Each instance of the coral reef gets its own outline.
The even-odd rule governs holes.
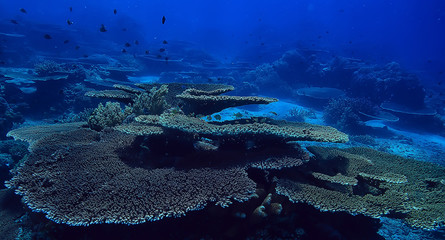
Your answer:
[[[286,156],[277,158],[276,157],[272,158],[267,158],[266,160],[258,162],[253,163],[250,165],[251,167],[265,170],[269,169],[280,170],[286,168],[290,168],[299,166],[303,164],[303,160],[308,160],[309,158],[310,157],[304,155],[299,158],[298,158]]]
[[[24,121],[23,116],[12,109],[11,107],[6,100],[2,97],[0,97],[0,140],[6,138],[6,135],[9,130],[15,125],[13,124],[21,123]]]
[[[18,170],[14,178],[7,183],[8,187],[16,189],[17,194],[24,195],[25,201],[32,210],[45,212],[48,218],[54,221],[74,225],[87,225],[95,223],[117,223],[136,224],[141,222],[158,220],[164,217],[180,216],[189,211],[200,209],[206,205],[207,201],[213,201],[222,206],[226,206],[231,203],[231,199],[242,201],[249,199],[255,191],[255,183],[248,178],[243,168],[228,165],[223,168],[198,168],[190,169],[164,168],[148,169],[131,167],[132,158],[137,158],[138,151],[127,151],[132,148],[136,136],[109,130],[98,133],[87,128],[49,135],[39,134],[34,138],[27,138],[34,142],[31,154],[28,159]]]
[[[211,93],[205,92],[201,91],[197,91],[194,89],[188,89],[181,94],[176,96],[180,99],[184,101],[184,107],[183,109],[185,113],[190,113],[206,115],[212,114],[220,111],[227,108],[241,106],[251,104],[267,104],[278,101],[278,99],[265,97],[249,97],[231,96],[223,95],[219,96],[215,96]]]
[[[376,104],[381,104],[382,102],[389,101],[404,105],[415,109],[419,108],[423,108],[424,104],[425,92],[418,78],[413,74],[409,74],[402,70],[399,64],[395,62],[391,62],[382,67],[363,67],[354,72],[353,78],[351,84],[351,92],[353,97],[364,97],[369,99]]]
[[[121,124],[124,120],[128,114],[128,112],[124,112],[118,103],[107,102],[104,106],[101,102],[98,106],[92,113],[88,120],[88,124],[92,130],[93,129],[99,131],[107,127],[112,127]]]
[[[254,70],[248,71],[242,76],[240,77],[242,84],[239,88],[251,90],[248,92],[257,92],[261,90],[261,92],[272,93],[283,93],[283,86],[287,85],[283,81],[275,70],[272,64],[265,63],[255,68]]]
[[[295,124],[266,119],[257,121],[251,120],[237,123],[225,122],[217,124],[207,123],[197,118],[173,113],[164,113],[160,115],[138,115],[135,122],[121,124],[124,114],[118,103],[108,103],[104,107],[101,103],[89,119],[89,127],[100,132],[81,127],[84,123],[43,126],[36,126],[12,131],[9,135],[32,143],[31,153],[27,160],[16,170],[13,178],[7,182],[7,186],[16,190],[17,194],[24,196],[25,203],[35,211],[44,212],[48,218],[56,222],[72,225],[87,225],[101,223],[113,223],[136,224],[148,221],[160,220],[165,217],[179,217],[190,211],[201,209],[211,202],[226,208],[233,200],[243,203],[255,195],[256,183],[246,175],[249,168],[259,171],[289,169],[301,166],[310,157],[296,145],[286,144],[286,140],[305,140],[342,142],[347,141],[347,136],[333,128],[308,124]],[[266,205],[270,213],[279,214],[282,209],[280,203]],[[199,94],[219,94],[221,90],[213,89],[211,93],[200,89]],[[241,156],[236,149],[245,151]],[[55,129],[51,135],[51,126]]]
[[[288,113],[286,115],[286,120],[298,122],[306,122],[304,121],[308,118],[313,119],[317,119],[316,114],[313,110],[309,109],[305,109],[301,107],[295,107],[291,109],[290,109]]]
[[[2,239],[18,239],[17,237],[21,229],[21,225],[19,219],[24,213],[23,209],[19,201],[17,201],[16,197],[12,191],[8,189],[0,189],[0,207],[1,205],[0,214],[0,230]],[[32,239],[30,238],[22,238],[25,239]]]
[[[159,114],[166,110],[171,106],[181,106],[183,111],[187,113],[204,114],[208,114],[223,110],[228,107],[239,106],[249,104],[266,104],[278,100],[272,98],[252,97],[222,96],[218,95],[224,93],[234,90],[233,86],[218,84],[197,84],[175,83],[167,83],[165,84],[136,84],[137,87],[145,90],[145,92],[125,85],[114,85],[115,90],[89,91],[84,95],[91,97],[103,98],[116,100],[131,105],[135,114]]]
[[[407,159],[364,148],[339,149],[335,148],[307,147],[312,156],[295,141],[348,142],[348,136],[334,128],[305,123],[295,123],[257,117],[238,119],[231,121],[207,122],[192,114],[184,115],[180,108],[188,104],[180,97],[185,94],[203,99],[225,97],[221,94],[233,90],[232,86],[212,84],[175,84],[138,85],[142,90],[127,86],[115,85],[115,90],[132,95],[125,112],[118,103],[100,104],[90,118],[88,128],[85,123],[38,126],[13,130],[8,134],[31,143],[30,155],[13,173],[13,178],[5,184],[21,196],[31,210],[42,213],[53,222],[76,226],[106,223],[135,224],[167,218],[184,216],[197,217],[191,211],[201,210],[222,218],[226,218],[220,207],[232,207],[225,210],[231,216],[231,220],[248,218],[250,226],[261,227],[264,219],[280,222],[280,218],[295,217],[294,221],[307,222],[293,213],[296,208],[302,214],[317,211],[308,205],[330,212],[338,218],[348,218],[372,224],[376,218],[394,213],[412,226],[427,229],[436,229],[444,224],[444,169],[438,166]],[[364,109],[357,104],[361,101],[353,99],[351,105],[339,103],[336,112],[350,111],[360,117],[359,112],[369,112],[374,108]],[[157,105],[169,104],[170,109],[150,112],[141,97],[149,98],[150,94],[161,101],[149,100]],[[225,232],[226,238],[241,230],[236,226]],[[142,106],[140,111],[135,111],[134,106],[139,97]],[[351,215],[364,215],[354,217],[336,212],[345,212]],[[306,231],[315,228],[305,227]]]
[[[85,92],[85,96],[90,97],[100,98],[111,99],[119,101],[126,103],[130,103],[133,102],[136,97],[136,95],[122,90],[103,90],[101,91],[90,91],[86,93]]]
[[[359,59],[348,58],[334,55],[328,52],[319,50],[296,49],[285,52],[278,60],[271,63],[266,63],[259,66],[254,70],[246,72],[243,76],[239,77],[241,84],[236,85],[244,86],[247,83],[253,84],[263,92],[279,92],[282,96],[291,95],[292,89],[310,86],[319,86],[333,88],[338,88],[346,92],[350,96],[356,98],[366,98],[374,104],[379,105],[386,101],[398,103],[413,109],[420,109],[424,108],[425,91],[419,79],[416,75],[408,73],[397,63],[391,62],[383,66],[377,66],[365,63]]]
[[[231,203],[231,199],[239,201],[244,201],[250,198],[255,189],[255,183],[247,178],[247,174],[240,168],[214,169],[206,168],[186,170],[176,170],[172,168],[152,169],[133,168],[125,164],[117,153],[129,147],[134,138],[130,135],[120,134],[116,132],[102,133],[99,140],[99,133],[85,133],[86,129],[62,134],[52,134],[53,142],[41,142],[41,147],[35,149],[27,161],[20,169],[15,177],[6,184],[10,187],[17,187],[16,193],[23,195],[26,203],[32,210],[45,212],[48,218],[56,222],[72,225],[85,225],[101,223],[115,223],[134,224],[161,219],[165,217],[181,216],[190,211],[202,209],[210,200],[221,206],[226,206]],[[84,136],[77,141],[69,142],[63,141],[73,134]]]
[[[303,202],[311,205],[323,211],[343,211],[353,214],[361,214],[376,218],[390,214],[401,214],[407,223],[411,226],[429,230],[437,229],[445,224],[444,213],[445,184],[439,183],[445,174],[445,168],[432,164],[419,162],[412,159],[408,159],[366,148],[358,148],[342,149],[318,147],[309,147],[308,150],[315,154],[317,162],[313,162],[313,169],[322,173],[311,174],[318,179],[332,183],[339,183],[338,176],[351,182],[352,188],[337,187],[331,184],[313,184],[309,182],[294,181],[286,179],[279,179],[277,183],[277,193],[287,196],[292,202]]]
[[[57,124],[45,125],[41,125],[24,127],[12,130],[8,132],[7,136],[12,137],[16,140],[24,141],[29,143],[29,149],[31,150],[36,141],[47,136],[58,133],[62,133],[72,131],[80,128],[87,123],[85,122],[75,122],[71,123]]]
[[[58,73],[62,70],[58,63],[55,62],[50,60],[45,60],[40,62],[39,62],[34,65],[34,70],[37,74],[37,75],[42,77],[45,76],[50,76],[60,74]]]
[[[337,99],[332,99],[329,103],[325,108],[323,118],[326,123],[331,125],[341,130],[351,133],[358,133],[362,132],[364,127],[362,123],[363,121],[363,113],[372,114],[376,114],[377,111],[375,107],[372,103],[365,99],[349,98],[341,98]]]
[[[168,85],[163,85],[158,88],[154,87],[148,92],[138,94],[132,106],[132,112],[138,115],[147,114],[160,114],[170,107],[165,98],[165,97],[168,92]]]
[[[296,123],[280,121],[258,122],[239,124],[234,123],[224,124],[216,124],[208,123],[199,119],[176,114],[164,114],[160,116],[160,124],[165,128],[178,130],[192,134],[199,134],[205,136],[212,136],[233,137],[244,138],[242,136],[257,137],[256,141],[261,138],[272,138],[283,139],[288,141],[293,140],[316,141],[343,142],[348,142],[348,136],[332,127],[302,123]],[[143,123],[146,121],[140,118],[136,118],[135,120]]]

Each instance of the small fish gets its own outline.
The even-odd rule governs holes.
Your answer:
[[[14,24],[18,24],[18,22],[16,20],[12,19],[9,21]]]
[[[72,7],[69,7],[70,12],[72,12],[73,8],[72,10]]]
[[[76,45],[75,48],[75,50],[77,50],[81,47],[77,45]]]
[[[278,115],[276,112],[272,111],[268,112],[276,116]]]
[[[88,55],[86,54],[83,55],[84,58],[88,58]]]
[[[125,31],[123,32],[127,31],[127,28],[122,28],[122,31]]]
[[[122,49],[121,52],[123,53],[127,53],[127,50],[126,49]]]
[[[165,60],[168,61],[169,59],[169,57],[165,57]]]
[[[117,13],[117,10],[115,9],[114,8],[113,12],[116,16]]]
[[[69,43],[70,40],[66,40],[62,43],[66,44]]]
[[[100,31],[101,32],[106,32],[107,30],[104,25],[105,24],[101,24]]]
[[[74,23],[68,19],[67,22],[68,25],[72,25]]]
[[[217,114],[218,115],[214,115],[214,118],[219,121],[220,120],[222,119],[221,115]]]
[[[53,38],[48,34],[46,34],[45,33],[44,38],[48,40]]]
[[[130,47],[131,45],[131,44],[127,42],[126,44],[125,42],[125,47]]]
[[[139,45],[139,41],[137,40],[135,40],[134,43],[135,45]]]
[[[146,50],[145,53],[147,55],[150,53],[149,50]]]
[[[27,12],[24,8],[20,8],[20,12],[27,14]]]
[[[162,19],[162,24],[164,24],[166,20],[165,16],[163,16]]]
[[[159,58],[162,58],[162,56],[158,54],[157,57],[157,58],[161,59]]]
[[[166,49],[162,48],[161,49],[160,47],[159,52],[165,52]]]
[[[167,44],[169,43],[165,40],[163,40],[163,44]]]

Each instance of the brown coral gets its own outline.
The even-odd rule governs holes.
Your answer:
[[[252,163],[250,166],[254,168],[262,169],[267,170],[265,169],[270,169],[279,170],[285,168],[290,168],[300,166],[303,164],[303,160],[301,158],[285,156],[283,157],[272,157],[262,161]]]
[[[345,176],[339,173],[333,176],[331,176],[321,173],[315,172],[311,174],[317,179],[330,182],[332,183],[336,183],[342,185],[349,186],[353,186],[357,185],[358,181],[356,178]]]
[[[136,95],[122,90],[104,90],[100,91],[90,91],[84,94],[88,97],[102,98],[115,100],[120,101],[125,103],[129,103],[133,102]]]
[[[207,115],[215,113],[227,108],[240,106],[252,104],[268,104],[279,100],[275,98],[261,97],[248,97],[234,96],[220,95],[216,96],[214,92],[210,93],[196,90],[195,88],[191,90],[187,90],[180,94],[176,96],[178,98],[184,101],[184,112],[189,113]],[[220,90],[215,93],[221,92]],[[201,95],[195,95],[199,93]]]
[[[125,124],[119,125],[114,127],[114,129],[123,133],[131,134],[139,136],[146,136],[161,135],[165,134],[162,128],[158,126],[153,126],[142,124],[135,123],[131,123],[129,124]]]
[[[131,146],[134,140],[133,136],[111,131],[101,133],[100,139],[95,137],[100,134],[90,130],[83,132],[70,132],[51,135],[52,142],[43,141],[39,142],[27,161],[18,169],[18,173],[6,184],[10,188],[14,188],[18,194],[23,195],[26,203],[32,210],[43,212],[53,221],[73,225],[86,225],[98,223],[113,223],[136,224],[160,219],[164,217],[181,216],[189,211],[201,209],[211,200],[224,207],[229,205],[232,200],[244,201],[252,197],[255,190],[255,183],[247,177],[247,173],[241,168],[236,167],[220,169],[205,168],[185,170],[177,170],[173,168],[147,169],[130,167],[121,159],[120,154],[124,148]],[[78,136],[77,140],[70,141],[72,136]]]
[[[325,173],[314,174],[319,179],[332,181],[333,177],[327,177],[327,173],[331,173],[335,169],[337,175],[341,174],[342,178],[358,179],[358,183],[353,189],[333,188],[328,184],[315,186],[308,182],[299,182],[283,179],[278,180],[276,189],[279,194],[286,196],[293,202],[302,202],[307,203],[323,211],[345,211],[352,214],[361,214],[376,218],[391,213],[400,213],[405,215],[404,219],[412,226],[430,230],[435,229],[445,224],[445,200],[445,188],[439,184],[430,184],[428,179],[443,179],[445,172],[445,168],[432,164],[408,159],[366,148],[358,148],[342,149],[318,147],[307,148],[315,155],[320,164],[314,166],[317,170]]]
[[[30,144],[29,149],[32,149],[35,142],[40,139],[47,136],[57,133],[62,133],[72,131],[78,129],[87,124],[86,122],[75,122],[71,123],[57,124],[45,125],[41,125],[25,127],[20,128],[9,131],[7,134],[8,137],[12,137],[16,140],[26,141]]]
[[[345,134],[331,127],[326,126],[314,125],[306,123],[296,123],[276,122],[275,124],[267,123],[258,123],[258,122],[243,124],[226,124],[220,125],[208,123],[196,118],[186,116],[177,114],[163,114],[160,118],[160,123],[164,128],[174,129],[193,134],[209,135],[214,136],[244,136],[242,135],[255,136],[272,137],[288,140],[320,141],[335,142],[344,142],[348,141],[348,136]]]

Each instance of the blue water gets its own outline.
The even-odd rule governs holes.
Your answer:
[[[443,43],[445,39],[445,13],[443,1],[420,2],[416,1],[343,1],[282,1],[278,2],[262,1],[221,1],[211,2],[193,1],[185,3],[178,1],[93,1],[78,1],[68,2],[46,1],[33,2],[27,1],[2,2],[0,13],[5,24],[2,28],[9,31],[26,33],[28,46],[49,51],[56,46],[60,47],[54,53],[70,55],[71,51],[62,47],[61,42],[67,38],[71,40],[71,44],[79,43],[103,50],[114,49],[101,41],[109,41],[119,45],[139,38],[142,47],[150,47],[164,39],[189,42],[219,59],[227,61],[242,60],[258,61],[257,57],[262,56],[262,61],[271,61],[282,52],[299,45],[329,50],[342,55],[366,59],[373,62],[382,63],[393,60],[414,71],[428,72],[428,76],[437,80],[439,71],[443,71],[445,50]],[[47,24],[60,30],[51,43],[43,41],[35,31],[44,31]],[[107,25],[108,31],[102,34],[98,30],[101,24]],[[17,19],[20,25],[7,24],[9,19]],[[163,15],[167,17],[166,25],[159,24]],[[28,13],[24,14],[17,10],[24,7]],[[69,27],[66,22],[68,18],[74,23]],[[122,33],[121,28],[128,28],[127,32]],[[112,14],[114,9],[118,11],[116,15]],[[71,6],[73,11],[68,11]]]
[[[445,167],[445,2],[440,0],[419,1],[409,0],[355,0],[308,0],[184,1],[172,0],[166,1],[116,0],[108,1],[0,0],[0,181],[9,180],[15,173],[11,171],[26,153],[24,145],[13,146],[11,138],[5,137],[8,131],[23,126],[74,121],[82,110],[96,108],[100,100],[84,97],[85,91],[111,89],[114,83],[131,85],[138,82],[172,82],[229,84],[235,86],[235,95],[278,97],[280,102],[258,107],[231,108],[201,119],[221,121],[260,117],[332,126],[350,135],[350,143],[338,147],[364,146]],[[354,239],[357,235],[334,222],[354,223],[352,216],[331,213],[324,215],[306,205],[300,209],[264,223],[261,233],[253,234],[238,230],[229,231],[236,222],[231,222],[227,212],[210,211],[187,216],[185,222],[210,218],[211,224],[218,224],[218,216],[226,229],[221,239],[255,238],[288,239]],[[53,223],[40,215],[16,211],[14,218],[21,218],[22,223],[9,229],[21,229],[21,238],[46,239],[57,239],[68,236],[72,232],[87,239],[101,239],[92,227],[81,229]],[[375,220],[360,216],[358,221],[368,235],[362,239],[444,239],[443,227],[428,231],[411,228],[402,222],[385,219],[379,231]],[[181,228],[176,235],[164,235],[165,238],[212,239],[212,227],[202,235],[182,229],[189,223],[180,222],[180,218],[133,227],[100,225],[96,230],[100,232],[110,231],[109,238],[139,237],[147,232],[162,238],[162,230],[170,223]],[[0,218],[12,218],[11,210],[21,207],[18,196],[9,195],[1,199],[14,199],[15,203],[0,207]],[[68,68],[38,75],[36,65],[49,60]],[[301,92],[314,87],[336,88],[335,96],[321,97]],[[77,66],[88,70],[88,77],[69,76],[60,81],[54,80],[53,75],[66,74]],[[311,214],[313,222],[322,221],[317,227],[312,228],[296,220],[301,214]],[[0,232],[12,236],[10,230],[0,228]],[[384,117],[379,114],[380,110],[393,115]],[[44,224],[55,224],[49,229],[45,229]],[[293,227],[283,227],[279,224],[288,223]]]

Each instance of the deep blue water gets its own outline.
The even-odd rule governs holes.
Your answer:
[[[350,135],[350,143],[339,147],[367,147],[437,165],[443,171],[442,180],[428,180],[428,189],[435,189],[442,194],[445,171],[441,167],[445,166],[445,2],[441,0],[418,1],[410,0],[294,0],[260,0],[170,1],[116,0],[106,1],[0,0],[0,181],[8,180],[18,172],[12,171],[27,153],[25,144],[14,143],[6,135],[8,131],[22,126],[75,121],[83,110],[97,107],[100,100],[83,97],[87,91],[110,89],[113,83],[132,84],[142,79],[163,82],[210,83],[235,85],[235,95],[256,95],[280,98],[280,104],[270,104],[270,108],[253,107],[229,109],[213,116],[199,117],[219,121],[261,117],[334,126]],[[8,228],[0,228],[0,234],[12,236],[11,229],[20,229],[22,239],[59,239],[64,238],[107,239],[140,238],[149,232],[154,238],[191,239],[340,239],[356,239],[363,232],[363,239],[445,239],[443,224],[432,231],[419,230],[404,224],[402,214],[378,220],[363,216],[353,216],[346,213],[322,213],[308,205],[286,205],[283,215],[253,224],[238,216],[242,208],[252,210],[252,204],[237,204],[225,212],[213,205],[202,212],[190,212],[183,218],[174,218],[132,226],[105,224],[86,227],[71,227],[46,220],[43,213],[31,213],[13,193],[0,192],[0,219],[19,219]],[[314,87],[336,88],[338,96],[321,97],[301,92]],[[249,169],[248,174],[259,186],[272,186],[276,183],[255,171]],[[39,73],[38,64],[52,61],[61,68]],[[177,153],[173,150],[164,150],[179,159],[187,145]],[[255,143],[246,140],[247,150],[255,149]],[[69,74],[60,80],[52,79],[57,74]],[[379,113],[387,111],[394,115],[382,117]],[[437,204],[444,207],[444,200],[438,199]],[[307,222],[301,220],[302,216],[308,216]],[[201,232],[200,223],[206,230]],[[78,71],[87,75],[76,75]]]
[[[16,1],[10,2],[2,1],[0,11],[4,30],[25,33],[30,46],[60,54],[71,54],[61,43],[68,37],[72,42],[79,42],[103,50],[117,48],[101,42],[110,41],[118,45],[138,39],[143,47],[149,48],[163,40],[180,41],[188,42],[224,61],[248,60],[253,61],[271,61],[287,49],[298,46],[326,49],[342,55],[366,59],[376,63],[384,63],[388,61],[396,61],[414,72],[426,72],[430,82],[438,79],[444,65],[445,47],[443,43],[445,39],[445,9],[443,1],[429,1],[425,2],[413,1],[281,1],[261,1],[214,1],[210,2],[194,1],[92,1]],[[44,31],[44,24],[48,24],[61,30],[51,42],[41,41],[41,36],[32,30]],[[103,23],[109,30],[103,34],[97,31]],[[20,25],[7,25],[9,19],[17,19]],[[167,17],[166,25],[159,24],[163,15]],[[19,8],[26,8],[27,14],[20,13]],[[66,22],[68,18],[75,24],[68,26]],[[122,32],[121,28],[127,28],[128,32]],[[118,11],[116,15],[112,14],[114,9]],[[57,45],[59,49],[51,49]],[[68,11],[71,6],[73,11]]]

